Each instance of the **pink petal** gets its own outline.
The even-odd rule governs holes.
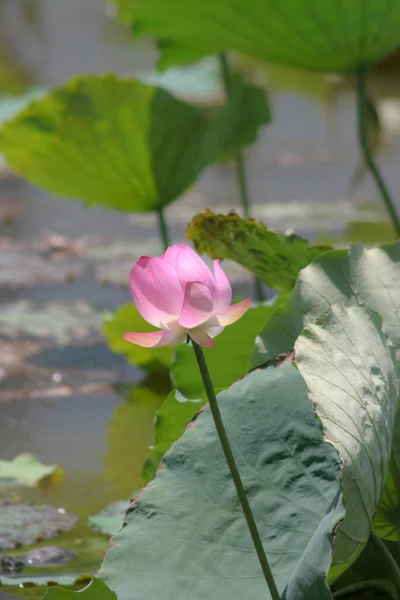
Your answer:
[[[164,346],[172,346],[176,345],[185,339],[186,335],[186,332],[168,331],[159,330],[161,331],[147,332],[125,333],[123,338],[127,341],[145,348],[152,348]]]
[[[210,327],[207,327],[206,331],[208,335],[212,338],[214,338],[218,335],[223,331],[225,327],[219,326],[214,326]]]
[[[248,299],[233,305],[222,311],[216,315],[218,323],[222,326],[226,326],[231,324],[235,322],[242,317],[245,312],[250,308],[252,299],[248,297]]]
[[[171,245],[173,246],[169,246],[165,252],[161,257],[164,260],[168,262],[175,267],[176,263],[176,258],[180,251],[180,246],[178,245]]]
[[[133,298],[138,310],[145,320],[157,327],[162,327],[162,323],[167,323],[177,318],[181,311],[184,295],[177,274],[176,269],[169,263],[161,258],[141,257],[131,270],[129,278],[130,287]]]
[[[219,310],[227,307],[231,304],[232,300],[232,291],[230,283],[221,267],[220,268],[219,260],[215,260],[213,264],[214,278],[216,283],[217,295],[215,301],[215,310]]]
[[[214,297],[216,294],[216,287],[215,282],[210,270],[204,261],[190,247],[185,244],[180,244],[179,248],[179,252],[176,257],[176,262],[175,264],[179,279],[184,290],[187,283],[190,282],[198,282],[202,283],[208,287]]]
[[[186,284],[185,291],[184,300],[181,313],[178,322],[180,326],[187,328],[194,328],[207,321],[212,314],[214,305],[211,293],[208,287],[202,283],[196,282],[191,282]]]
[[[191,339],[195,342],[201,346],[208,348],[210,348],[215,347],[215,343],[214,341],[205,331],[201,330],[193,330],[189,332],[188,332]]]

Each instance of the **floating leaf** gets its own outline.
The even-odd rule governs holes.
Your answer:
[[[32,487],[36,485],[45,479],[49,479],[55,476],[62,477],[62,469],[56,465],[45,465],[38,460],[32,455],[28,453],[24,453],[17,456],[11,461],[0,460],[0,484],[6,482],[11,482],[20,485],[24,485]]]
[[[68,304],[56,302],[49,302],[41,306],[33,304],[29,301],[22,300],[2,307],[0,314],[0,333],[14,337],[18,334],[27,335],[40,338],[54,338],[61,343],[66,343],[74,340],[86,338],[90,333],[100,330],[103,317],[84,301],[78,301]]]
[[[232,134],[248,109],[249,89],[254,94],[254,87],[237,84],[229,101],[213,120],[207,119],[196,107],[175,98],[167,91],[130,79],[120,79],[113,75],[81,76],[52,91],[45,97],[32,103],[2,127],[0,145],[8,164],[15,172],[33,183],[60,195],[83,199],[90,205],[99,204],[123,211],[149,212],[164,207],[181,195],[195,180],[205,167],[214,161],[221,148],[231,140]],[[264,98],[265,112],[260,114],[261,124],[269,119],[269,112]],[[259,106],[261,90],[256,99]]]
[[[0,503],[0,549],[5,548],[15,548],[24,545],[29,545],[34,543],[39,540],[48,539],[56,536],[61,532],[71,531],[75,526],[78,520],[77,516],[62,509],[57,509],[51,506],[44,505],[36,506],[26,503],[18,504]]]
[[[76,555],[65,548],[54,546],[44,546],[32,549],[25,553],[18,556],[18,559],[24,561],[26,565],[37,569],[52,566],[64,564],[75,558]]]
[[[83,266],[77,263],[77,261],[63,260],[51,261],[32,253],[11,251],[7,252],[3,251],[0,254],[0,288],[7,287],[17,288],[46,283],[60,283],[69,282],[81,274],[83,270]]]
[[[151,35],[161,40],[160,47],[162,51],[161,65],[164,69],[175,64],[189,62],[221,51],[232,50],[282,64],[321,71],[346,72],[378,60],[397,48],[399,41],[398,32],[400,25],[400,3],[396,0],[361,0],[357,1],[327,0],[308,2],[293,0],[289,3],[283,3],[279,0],[252,0],[251,5],[245,0],[234,0],[190,2],[183,0],[144,0],[140,2],[124,0],[113,0],[125,22],[133,24],[136,35]]]
[[[51,587],[46,593],[43,600],[117,600],[116,594],[112,591],[101,581],[97,579],[93,579],[86,587],[78,592],[57,587]]]
[[[9,556],[5,554],[0,555],[0,573],[5,574],[10,574],[11,577],[17,577],[26,568],[43,568],[63,564],[70,561],[76,555],[64,548],[60,548],[56,546],[48,546],[33,549],[23,554],[16,556]]]
[[[223,454],[209,408],[207,406],[192,425],[166,455],[157,476],[132,502],[127,515],[127,525],[114,537],[100,573],[101,577],[117,594],[119,600],[161,597],[165,600],[206,599],[212,600],[268,597],[266,586]],[[311,600],[331,598],[324,579],[331,557],[331,532],[344,513],[339,497],[340,465],[335,449],[323,441],[321,426],[308,399],[305,384],[295,367],[288,365],[281,368],[254,372],[219,395],[219,404],[245,486],[280,592],[287,586],[285,600]],[[314,594],[316,585],[321,595]]]
[[[287,299],[272,315],[256,340],[256,350],[252,359],[252,366],[257,366],[277,355],[292,351],[297,338],[304,327],[332,305],[338,302],[346,304],[364,304],[376,311],[383,317],[383,324],[396,346],[400,346],[400,242],[376,248],[366,249],[359,245],[354,246],[347,250],[339,250],[329,251],[300,272],[294,288]]]
[[[187,231],[187,237],[193,241],[196,249],[200,254],[208,254],[215,259],[228,259],[233,260],[254,273],[268,285],[273,288],[280,290],[290,290],[294,284],[299,271],[320,255],[327,251],[328,247],[309,247],[307,240],[291,235],[286,236],[272,231],[253,219],[243,219],[234,213],[227,215],[217,215],[209,211],[204,211],[196,216],[189,225]]]
[[[20,592],[22,587],[24,590],[24,596],[33,600],[41,600],[45,589],[56,585],[71,586],[72,590],[78,591],[88,584],[92,579],[92,575],[82,575],[78,577],[74,575],[54,573],[45,575],[28,574],[19,576],[0,576],[0,584],[4,586],[9,586],[7,591],[15,591],[11,589],[18,585],[16,591]],[[14,595],[11,600],[16,600]]]
[[[107,535],[112,536],[118,532],[121,528],[123,523],[126,511],[129,505],[129,500],[117,501],[110,504],[99,513],[96,515],[89,517],[89,526],[93,528],[94,530]]]
[[[135,331],[153,331],[156,329],[142,318],[133,302],[119,307],[117,311],[106,320],[103,327],[103,334],[106,338],[109,346],[113,352],[124,355],[125,359],[131,364],[139,366],[147,370],[170,369],[172,360],[173,349],[168,347],[154,348],[144,348],[128,342],[124,338],[124,333]]]
[[[378,509],[374,517],[373,526],[375,532],[382,538],[389,541],[398,542],[400,537],[400,408],[398,408],[396,416],[393,434],[392,448],[389,469],[384,490],[379,503]]]
[[[393,350],[382,329],[382,319],[378,314],[364,307],[358,306],[345,307],[336,304],[317,319],[315,324],[309,323],[299,337],[295,345],[295,353],[297,366],[306,383],[310,398],[323,425],[325,439],[338,449],[343,465],[343,488],[346,510],[345,519],[336,532],[335,547],[331,577],[337,577],[355,560],[368,540],[373,518],[385,485],[391,450],[393,428],[399,391],[398,372]]]

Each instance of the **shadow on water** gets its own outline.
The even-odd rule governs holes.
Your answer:
[[[79,524],[73,531],[38,545],[57,545],[68,549],[77,556],[66,564],[48,568],[47,574],[95,572],[108,540],[88,527],[88,517],[100,511],[109,503],[128,498],[142,483],[141,470],[154,434],[154,413],[168,392],[168,381],[154,378],[143,382],[144,375],[107,349],[101,336],[101,313],[131,300],[126,284],[128,268],[142,252],[160,252],[153,215],[127,216],[103,208],[85,209],[80,201],[66,201],[39,191],[3,172],[0,181],[0,239],[9,264],[0,264],[6,283],[0,281],[3,322],[0,316],[0,459],[10,460],[22,452],[31,452],[46,464],[59,464],[64,470],[64,480],[52,489],[16,489],[16,499],[54,505],[79,514]],[[355,136],[355,105],[351,80],[327,77],[275,67],[262,67],[246,58],[238,66],[268,82],[273,112],[273,123],[261,131],[258,145],[246,152],[254,215],[280,231],[290,228],[311,239],[328,242],[364,239],[369,243],[390,239],[393,235],[370,179],[361,172],[354,198],[349,198],[348,185],[360,162]],[[10,94],[59,84],[77,73],[110,71],[131,75],[154,69],[156,54],[151,42],[131,43],[127,30],[106,15],[104,0],[0,0],[0,119],[10,114]],[[166,211],[174,241],[183,240],[186,223],[199,210],[207,206],[225,212],[239,204],[232,165],[217,165],[207,170],[192,191]],[[400,153],[400,89],[392,68],[375,72],[371,78],[371,92],[377,104],[383,131],[380,155],[383,171],[395,198],[400,199],[398,168]],[[197,71],[176,70],[159,81],[189,98],[200,97],[204,102],[221,98],[215,65],[209,61]],[[48,268],[48,241],[43,232],[53,232],[65,238],[66,281],[55,280]],[[242,271],[227,265],[237,294],[245,294],[251,282]],[[27,286],[20,269],[36,274],[40,281]],[[42,589],[20,590],[25,597],[42,598]],[[19,589],[3,587],[0,600],[6,600]],[[122,251],[120,242],[131,244]],[[67,277],[69,265],[75,276]]]

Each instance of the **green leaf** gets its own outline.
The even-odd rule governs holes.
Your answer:
[[[257,96],[260,124],[269,120],[268,108],[264,97],[265,111],[260,110],[260,92],[240,82],[235,86],[233,95],[213,120],[206,118],[198,108],[177,99],[167,91],[132,79],[121,79],[111,74],[100,76],[80,76],[33,102],[13,119],[2,126],[0,144],[8,164],[15,172],[33,183],[59,195],[83,199],[90,205],[99,204],[123,211],[147,212],[162,208],[180,196],[196,179],[206,166],[215,160],[219,152],[232,138],[232,133],[248,108],[249,94]]]
[[[215,348],[203,350],[215,389],[224,389],[232,384],[248,372],[250,359],[254,348],[255,338],[274,310],[275,304],[270,305],[261,305],[251,308],[235,323],[225,328],[223,332],[215,338]],[[171,376],[174,387],[186,398],[193,399],[200,398],[204,392],[204,388],[193,349],[190,345],[179,345],[175,352]]]
[[[150,371],[153,370],[170,369],[171,365],[173,352],[172,348],[167,347],[155,348],[144,348],[128,342],[124,338],[124,333],[140,331],[152,331],[157,330],[145,320],[139,313],[134,303],[121,306],[118,310],[105,321],[103,328],[103,335],[106,337],[108,344],[112,351],[118,354],[122,354],[129,363]]]
[[[42,505],[34,506],[28,503],[18,503],[0,502],[0,549],[11,548],[18,548],[22,546],[30,545],[38,541],[49,539],[58,535],[62,532],[67,532],[73,530],[78,521],[78,516],[72,513],[64,512],[60,512],[58,509],[48,505]]]
[[[116,594],[112,591],[101,581],[97,579],[93,579],[85,588],[77,592],[57,587],[51,587],[46,593],[43,600],[117,600]]]
[[[299,271],[316,258],[327,251],[329,247],[309,247],[307,241],[295,235],[282,235],[268,229],[261,223],[249,218],[244,220],[234,213],[227,215],[217,215],[208,210],[195,216],[187,230],[187,237],[193,241],[196,249],[200,254],[208,254],[215,259],[228,259],[233,260],[254,273],[268,285],[273,288],[280,290],[289,291],[293,286]]]
[[[107,535],[112,536],[118,532],[122,527],[126,511],[129,504],[129,500],[125,500],[123,501],[117,501],[110,504],[97,514],[93,516],[89,517],[89,526],[95,530]]]
[[[396,585],[393,570],[380,551],[369,538],[368,542],[358,558],[341,577],[336,580],[332,586],[332,592],[336,593],[343,590],[342,598],[347,598],[350,600],[365,600],[370,599],[393,600],[397,600],[398,596],[395,591]],[[359,589],[357,596],[348,595],[344,593],[345,588],[360,584],[365,586],[366,587]],[[372,584],[370,587],[364,585],[368,581]],[[375,594],[372,592],[375,588]]]
[[[0,483],[9,482],[19,485],[23,485],[33,487],[45,479],[49,479],[57,473],[57,476],[62,476],[62,469],[56,465],[45,465],[29,453],[23,453],[15,457],[12,461],[0,460]]]
[[[270,109],[264,90],[253,85],[246,85],[243,93],[247,96],[244,102],[246,110],[239,114],[234,126],[231,129],[230,134],[221,148],[217,157],[218,162],[226,163],[236,158],[237,152],[246,146],[250,146],[257,141],[260,125],[265,125],[271,121],[271,116]],[[240,89],[243,84],[239,75],[234,72],[231,77],[231,87]],[[204,114],[215,114],[218,108],[208,109],[203,109]]]
[[[235,0],[203,0],[199,2],[188,2],[184,0],[131,0],[113,0],[125,22],[135,24],[136,35],[150,35],[159,39],[162,52],[161,66],[165,68],[178,63],[183,63],[222,51],[233,50],[264,59],[272,62],[321,71],[351,71],[361,65],[376,61],[397,48],[399,43],[400,7],[398,0],[350,0],[320,0],[313,2],[298,0],[283,3],[279,0]]]
[[[132,501],[127,517],[127,525],[115,536],[99,575],[117,594],[119,600],[162,598],[166,600],[201,600],[238,600],[269,597],[266,586],[223,454],[208,405],[166,455],[155,479]],[[340,494],[340,466],[336,449],[324,442],[321,426],[308,399],[305,384],[295,366],[287,365],[277,369],[271,368],[252,373],[218,396],[221,412],[272,568],[280,593],[286,588],[286,600],[313,600],[332,597],[324,582],[332,550],[331,532],[343,515]],[[317,596],[316,589],[325,591],[323,596]]]
[[[396,415],[393,435],[391,456],[389,466],[389,471],[386,480],[385,488],[381,497],[377,512],[374,517],[373,526],[375,532],[382,538],[389,541],[398,542],[400,530],[400,408],[398,408]]]
[[[398,371],[393,348],[382,329],[382,319],[378,314],[364,307],[354,306],[346,308],[341,304],[336,304],[317,319],[316,323],[307,325],[295,344],[295,353],[297,366],[306,383],[310,398],[323,426],[325,439],[337,448],[343,464],[343,490],[346,509],[345,519],[336,532],[335,549],[331,575],[333,579],[343,572],[358,556],[368,539],[373,517],[384,489],[390,456],[394,422],[399,391]]]
[[[332,305],[338,302],[346,304],[364,304],[376,311],[383,317],[384,326],[396,346],[400,346],[400,242],[376,248],[367,249],[358,244],[347,250],[335,250],[327,252],[300,272],[294,288],[285,302],[277,308],[256,340],[256,349],[251,362],[253,367],[257,366],[277,355],[292,351],[297,338],[304,327]]]
[[[150,373],[146,380],[137,385],[131,387],[125,401],[117,406],[110,420],[107,438],[107,451],[104,457],[104,463],[107,473],[107,477],[111,480],[120,482],[118,490],[119,498],[132,497],[132,491],[141,488],[143,484],[142,465],[149,457],[149,448],[154,442],[154,423],[156,412],[163,404],[171,389],[168,371]]]
[[[188,345],[180,345],[175,352],[171,376],[174,384],[177,389],[172,391],[156,414],[156,430],[155,441],[150,457],[144,465],[143,476],[147,481],[153,478],[161,460],[169,448],[184,432],[187,425],[207,402],[202,381],[192,346]],[[216,347],[211,349],[203,349],[214,386],[219,391],[228,387],[241,377],[247,373],[250,359],[254,346],[255,337],[273,310],[273,305],[261,305],[250,308],[240,320],[226,328],[216,339]]]
[[[183,433],[188,424],[205,404],[207,400],[203,393],[196,399],[188,399],[181,395],[177,390],[172,390],[156,414],[155,426],[156,425],[154,445],[151,450],[151,454],[149,458],[145,463],[143,471],[143,476],[147,481],[153,478],[162,459],[173,443],[177,441]]]

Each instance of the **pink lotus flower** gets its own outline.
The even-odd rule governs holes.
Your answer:
[[[128,341],[143,347],[175,346],[189,337],[203,347],[213,347],[215,343],[213,338],[223,331],[224,327],[237,321],[250,307],[251,297],[231,306],[232,292],[230,284],[217,259],[213,262],[213,275],[203,260],[185,243],[169,247],[161,257],[142,256],[130,271],[129,282],[133,298],[139,312],[145,320],[161,330],[152,332],[125,333],[124,338]]]

